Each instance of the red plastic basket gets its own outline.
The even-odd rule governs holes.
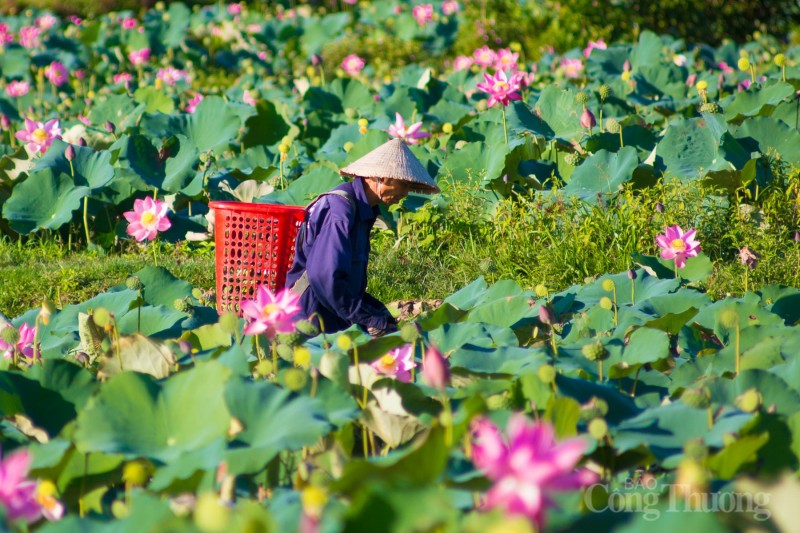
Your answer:
[[[221,313],[233,311],[241,316],[240,301],[253,298],[256,287],[266,283],[273,292],[283,288],[287,273],[293,261],[295,248],[295,237],[304,217],[304,208],[295,206],[214,201],[209,203],[209,207],[214,210],[217,310]]]

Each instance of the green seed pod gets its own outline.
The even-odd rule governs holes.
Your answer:
[[[293,362],[294,358],[294,352],[292,346],[287,344],[277,344],[276,351],[279,357],[284,360],[288,362]]]
[[[598,93],[602,101],[606,100],[613,92],[610,86],[603,84],[598,89]]]
[[[489,410],[495,410],[504,409],[510,407],[510,395],[508,391],[504,391],[503,393],[497,394],[490,396],[486,399],[486,405]]]
[[[748,413],[755,412],[763,403],[762,395],[754,388],[750,388],[736,398],[735,403],[736,406],[743,411]]]
[[[194,511],[194,520],[195,524],[199,530],[205,533],[212,533],[225,531],[229,528],[231,520],[231,510],[221,502],[217,494],[213,492],[204,492],[198,496]]]
[[[692,407],[704,409],[708,407],[711,402],[709,392],[704,388],[691,388],[684,391],[680,398],[685,404]]]
[[[137,459],[124,464],[122,477],[123,481],[131,485],[141,486],[145,484],[154,470],[152,463],[145,459]]]
[[[589,94],[583,91],[580,91],[575,94],[574,99],[575,103],[584,106],[588,103],[589,99]]]
[[[708,102],[701,105],[699,109],[701,113],[717,114],[722,112],[722,108],[715,102]]]
[[[271,361],[265,359],[260,361],[256,364],[254,369],[257,374],[262,377],[265,377],[272,373],[273,369],[273,366]]]
[[[537,297],[545,297],[547,296],[549,292],[547,288],[544,284],[538,284],[534,287],[534,291]]]
[[[452,133],[453,129],[453,125],[451,123],[447,122],[442,125],[442,129],[443,133],[447,134]]]
[[[727,308],[720,313],[718,318],[721,325],[728,329],[732,329],[736,328],[739,324],[739,317],[738,313],[735,309],[731,308]]]
[[[138,276],[131,276],[126,279],[126,286],[129,290],[133,290],[138,291],[143,289],[143,284],[141,280]]]
[[[285,371],[283,378],[284,384],[290,391],[298,391],[303,389],[306,385],[308,380],[308,376],[306,372],[298,368],[292,368]]]
[[[419,331],[415,324],[405,324],[401,329],[401,337],[405,342],[410,343],[415,342],[419,337]]]
[[[5,326],[0,333],[0,338],[5,342],[10,345],[14,345],[19,341],[20,335],[18,330],[12,326]]]
[[[544,364],[539,367],[537,371],[537,375],[542,382],[546,384],[549,384],[554,382],[556,378],[556,370],[553,366],[548,364]]]
[[[603,360],[608,357],[608,352],[602,342],[598,341],[596,342],[584,345],[581,349],[583,356],[587,359],[591,361]]]
[[[187,296],[186,298],[181,298],[173,300],[173,306],[179,311],[185,313],[193,313],[194,306]]]
[[[296,331],[289,333],[283,333],[276,335],[275,340],[279,343],[293,347],[298,346],[304,341],[306,337],[301,332]]]
[[[588,427],[588,431],[591,436],[597,440],[601,440],[605,438],[608,433],[608,426],[606,422],[603,418],[595,418],[589,423]]]
[[[492,258],[485,258],[479,262],[479,268],[482,273],[491,273],[496,271],[496,266]]]
[[[307,320],[301,320],[296,323],[297,332],[298,331],[301,333],[310,337],[313,337],[319,334],[319,328],[311,322]]]
[[[599,302],[599,306],[604,309],[609,310],[613,309],[613,301],[609,298],[605,296],[601,298]]]
[[[608,118],[605,123],[605,127],[608,132],[613,134],[617,134],[620,132],[621,126],[618,120],[612,118]]]
[[[685,442],[683,449],[686,456],[695,460],[702,460],[706,455],[708,450],[702,438],[694,438]]]
[[[357,117],[358,115],[358,110],[354,108],[346,108],[345,110],[345,114],[348,118],[353,119]]]
[[[582,159],[579,153],[575,152],[570,152],[564,155],[564,160],[567,164],[571,166],[576,167],[582,163]]]
[[[111,321],[111,316],[110,312],[106,309],[101,307],[95,310],[92,314],[92,318],[95,324],[100,327],[104,328],[110,325]]]
[[[604,290],[608,292],[613,292],[615,288],[615,285],[612,279],[606,278],[606,280],[605,278],[601,284],[601,285],[603,289]]]
[[[203,293],[202,289],[197,288],[193,288],[192,291],[192,295],[195,299],[199,300],[203,299]]]
[[[785,55],[781,53],[775,55],[773,60],[775,65],[779,67],[783,67],[787,64],[787,59]]]

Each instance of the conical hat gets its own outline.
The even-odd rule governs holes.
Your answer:
[[[400,138],[395,138],[378,147],[340,170],[340,174],[352,177],[397,179],[411,183],[414,190],[429,194],[441,192],[439,188],[422,164]]]

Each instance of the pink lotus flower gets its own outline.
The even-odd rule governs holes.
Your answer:
[[[148,196],[143,200],[137,198],[134,202],[134,210],[122,213],[129,223],[125,233],[132,236],[138,241],[152,240],[156,238],[158,232],[167,230],[171,227],[171,223],[167,217],[168,206],[165,202],[154,199]]]
[[[35,497],[36,501],[41,508],[42,515],[49,521],[57,521],[64,517],[65,511],[65,505],[47,490],[42,490],[43,485],[40,483],[37,488],[37,493]]]
[[[124,19],[123,19],[121,23],[122,28],[126,30],[128,30],[135,29],[138,25],[138,20],[132,17],[128,17]]]
[[[423,369],[422,373],[423,381],[429,386],[443,391],[450,384],[450,370],[449,363],[432,344],[426,351],[423,358]]]
[[[38,47],[40,43],[40,29],[34,26],[29,26],[23,27],[19,30],[19,41],[21,46],[29,49]]]
[[[582,60],[578,59],[571,59],[565,58],[561,60],[561,67],[563,70],[565,77],[570,79],[579,78],[582,74],[584,67]]]
[[[91,121],[85,116],[79,114],[78,116],[77,114],[77,119],[84,124],[88,126],[91,125]]]
[[[113,77],[113,82],[116,84],[129,82],[132,80],[132,76],[130,73],[122,72],[124,73],[115,74]]]
[[[17,98],[22,96],[28,93],[30,89],[29,83],[24,81],[11,81],[6,87],[6,93],[11,97]]]
[[[584,128],[591,130],[596,124],[596,120],[592,112],[588,108],[584,107],[580,120],[580,125]]]
[[[450,16],[458,12],[460,8],[459,3],[455,0],[445,0],[442,4],[442,13],[446,16]]]
[[[149,60],[151,52],[150,48],[144,48],[142,49],[129,52],[128,57],[129,61],[135,66],[145,65]]]
[[[361,72],[365,65],[365,60],[355,54],[350,54],[342,61],[341,66],[346,73],[351,76],[357,76]]]
[[[189,81],[189,76],[185,71],[177,69],[169,65],[168,67],[159,69],[157,73],[157,78],[162,80],[166,84],[173,86],[178,82],[183,81]]]
[[[426,132],[420,132],[419,130],[423,122],[417,122],[407,127],[402,117],[399,113],[396,113],[396,122],[388,128],[388,133],[394,137],[402,140],[407,144],[418,144],[420,139],[430,137],[430,134]]]
[[[241,13],[242,9],[242,8],[241,4],[237,3],[231,3],[227,5],[227,12],[232,15],[237,15]]]
[[[32,359],[34,354],[33,346],[36,332],[36,327],[32,328],[28,324],[23,323],[18,330],[19,338],[15,344],[9,344],[0,338],[0,351],[2,351],[2,357],[6,359],[13,359],[15,350],[20,355],[28,359]],[[0,332],[7,328],[14,328],[11,324],[6,323],[0,327]]]
[[[57,18],[50,14],[45,14],[34,19],[34,24],[40,29],[44,31],[48,30],[54,26],[57,22]]]
[[[245,90],[243,93],[242,101],[246,104],[255,107],[256,105],[256,100],[251,94],[249,90]]]
[[[13,32],[9,31],[9,26],[5,23],[0,23],[0,46],[8,43],[13,42],[14,38]]]
[[[485,83],[476,84],[476,88],[490,95],[487,104],[488,107],[492,107],[499,102],[504,106],[508,106],[511,100],[520,100],[518,79],[513,76],[509,79],[504,71],[497,71],[494,76],[490,76],[484,72]]]
[[[511,52],[511,49],[502,49],[497,51],[494,66],[495,70],[512,71],[516,71],[518,67],[517,63],[519,54]]]
[[[73,23],[74,25],[79,26],[82,24],[82,20],[79,16],[71,15],[67,17],[69,21]]]
[[[186,107],[186,111],[189,113],[194,113],[198,104],[204,99],[203,95],[198,93],[193,98],[189,100]]]
[[[59,87],[68,81],[69,77],[68,73],[63,63],[54,60],[50,65],[45,68],[45,75],[47,78],[54,86]]]
[[[673,63],[677,66],[685,66],[687,62],[687,57],[683,54],[677,54],[673,56]]]
[[[16,132],[15,137],[19,140],[26,143],[26,149],[33,154],[44,154],[50,146],[55,138],[59,138],[62,133],[58,119],[52,119],[45,123],[39,122],[26,118],[25,121],[25,129]]]
[[[487,68],[493,65],[496,59],[496,53],[485,45],[482,48],[476,49],[473,53],[473,58],[476,65],[483,68]]]
[[[685,82],[688,87],[693,87],[695,84],[697,80],[697,73],[692,73],[687,77],[686,82]]]
[[[535,72],[515,71],[512,77],[513,81],[518,84],[520,88],[524,88],[529,86],[533,84],[535,77]]]
[[[412,10],[412,15],[420,26],[424,26],[428,22],[432,21],[433,17],[433,8],[432,4],[424,4],[415,6]]]
[[[41,511],[36,499],[36,482],[27,478],[32,458],[28,450],[22,450],[9,455],[4,459],[0,461],[0,504],[5,508],[7,520],[11,522],[22,520],[28,523],[34,523],[41,515]]]
[[[371,363],[371,367],[381,374],[391,376],[402,382],[410,382],[411,378],[410,370],[417,366],[413,359],[413,346],[408,345],[401,347],[395,348],[385,355]]]
[[[592,41],[590,40],[587,46],[583,51],[584,56],[588,58],[590,55],[593,49],[599,49],[603,50],[607,49],[607,45],[601,38],[597,41]]]
[[[692,257],[696,257],[701,249],[700,244],[695,238],[696,230],[690,230],[684,233],[682,229],[677,225],[665,228],[665,234],[657,236],[657,243],[661,250],[661,258],[669,260],[674,260],[677,268],[684,268],[686,263],[686,259]]]
[[[586,448],[586,442],[579,438],[569,439],[560,443],[556,442],[553,429],[549,422],[530,423],[524,415],[516,414],[508,421],[508,438],[504,439],[499,430],[491,421],[480,417],[472,422],[473,462],[494,484],[487,494],[484,504],[486,508],[502,507],[508,515],[522,515],[536,522],[538,531],[543,529],[547,509],[555,506],[552,495],[556,492],[577,490],[597,482],[598,476],[585,468],[575,469]]]
[[[284,289],[276,294],[272,293],[266,285],[261,285],[256,292],[255,299],[242,301],[241,306],[242,315],[248,323],[243,330],[246,335],[257,335],[265,332],[270,339],[279,333],[289,333],[295,331],[295,318],[301,310],[299,303],[299,296],[291,290]]]
[[[453,63],[453,67],[454,71],[458,71],[463,70],[470,68],[473,62],[472,58],[463,55],[455,58]]]

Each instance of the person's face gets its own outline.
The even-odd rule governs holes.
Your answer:
[[[383,178],[383,179],[378,180],[378,195],[380,200],[384,203],[388,205],[396,204],[408,195],[411,189],[410,183],[406,181]]]

